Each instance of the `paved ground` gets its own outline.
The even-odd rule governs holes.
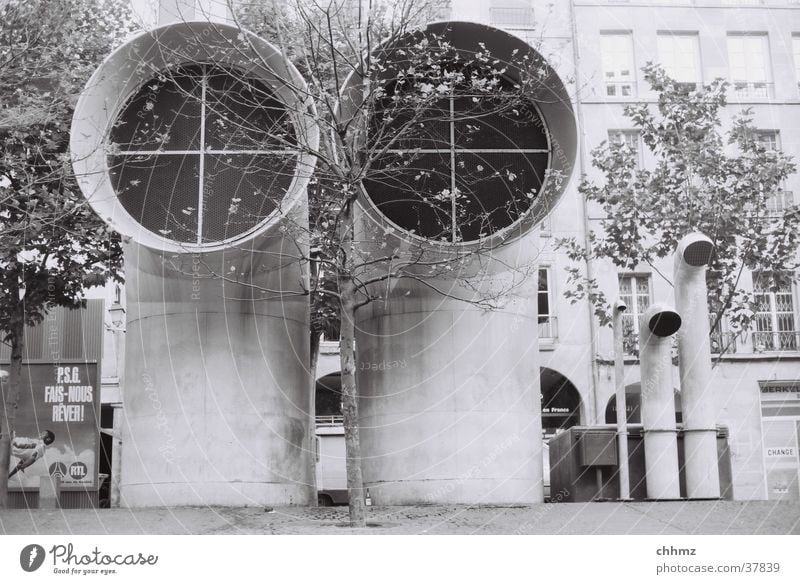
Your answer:
[[[768,534],[800,534],[800,504],[772,502],[664,502],[658,503],[562,503],[517,507],[424,506],[404,507],[374,507],[369,510],[369,528],[355,531],[346,526],[348,508],[277,508],[270,514],[259,508],[180,508],[42,511],[38,510],[13,510],[0,512],[0,533],[9,534],[335,534],[359,533],[380,534]]]

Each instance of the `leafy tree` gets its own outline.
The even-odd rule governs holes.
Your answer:
[[[11,0],[0,7],[0,194],[0,329],[3,341],[11,346],[11,363],[0,418],[0,508],[7,506],[7,472],[16,416],[24,351],[24,327],[39,323],[53,306],[77,307],[84,306],[84,289],[122,278],[122,258],[119,240],[91,211],[77,188],[68,158],[69,131],[73,107],[90,74],[111,49],[133,30],[126,3],[121,0],[66,0],[54,3],[46,0]]]
[[[796,170],[792,160],[781,152],[765,148],[759,141],[750,110],[746,109],[734,117],[730,130],[723,137],[720,113],[725,106],[728,83],[720,78],[705,86],[690,89],[670,78],[659,65],[649,64],[643,69],[645,78],[658,97],[655,108],[643,102],[627,106],[624,111],[655,160],[653,167],[639,168],[636,153],[623,143],[603,143],[591,153],[593,166],[600,171],[602,181],[582,180],[580,193],[603,210],[600,230],[590,232],[590,250],[572,238],[560,239],[557,245],[566,250],[572,261],[606,260],[622,270],[633,270],[646,264],[670,282],[670,274],[660,272],[660,260],[672,256],[682,235],[698,230],[712,239],[716,250],[708,271],[708,300],[713,312],[712,332],[726,315],[732,331],[748,330],[753,317],[753,294],[740,285],[744,270],[758,270],[770,276],[775,287],[797,265],[796,253],[800,239],[800,215],[795,208],[777,212],[771,202],[782,193],[785,180]],[[575,266],[568,267],[570,288],[564,293],[573,303],[588,298],[603,326],[611,323],[607,298],[596,281],[587,279]]]

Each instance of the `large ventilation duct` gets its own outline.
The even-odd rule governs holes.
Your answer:
[[[523,41],[499,30],[473,23],[452,22],[432,24],[422,33],[443,38],[466,56],[488,50],[499,63],[511,64],[514,53],[538,61],[544,80],[524,106],[501,116],[480,111],[480,101],[444,97],[438,106],[445,116],[427,126],[430,130],[407,139],[375,164],[378,170],[367,178],[357,214],[363,253],[378,259],[394,248],[403,258],[416,257],[420,262],[405,272],[411,277],[379,282],[381,299],[359,309],[356,314],[360,430],[365,484],[376,504],[453,503],[513,504],[543,501],[542,467],[541,400],[539,384],[536,259],[539,252],[536,226],[558,201],[571,174],[576,152],[576,128],[569,95],[554,71]],[[421,36],[411,36],[384,50],[387,75],[398,74],[392,59],[415,47]],[[564,172],[563,186],[547,190],[547,169]],[[402,149],[415,150],[405,171],[391,160],[391,154],[403,154]],[[359,80],[350,80],[353,91],[344,101],[345,116],[349,99],[358,100]],[[520,71],[510,64],[504,82],[517,83]],[[462,197],[438,201],[440,195],[458,190]],[[494,311],[481,306],[487,300],[499,300]],[[381,270],[366,270],[365,277],[380,277]]]
[[[713,242],[702,233],[691,233],[681,239],[676,250],[674,272],[676,308],[682,316],[684,324],[677,335],[678,341],[682,407],[683,414],[686,485],[687,497],[691,499],[717,499],[720,495],[715,406],[711,376],[710,328],[706,279],[706,270],[714,250]]]
[[[308,301],[298,293],[306,276],[298,261],[306,244],[294,235],[307,214],[306,188],[313,161],[299,144],[316,145],[317,133],[296,104],[304,81],[273,46],[239,28],[206,22],[170,24],[134,38],[110,55],[91,78],[76,107],[71,140],[73,163],[84,194],[97,213],[124,237],[127,308],[127,324],[121,493],[123,506],[186,505],[310,504],[314,501],[310,385],[308,370]]]
[[[681,327],[681,316],[667,305],[657,303],[650,306],[644,313],[640,327],[639,342],[642,384],[641,395],[641,415],[644,434],[646,490],[648,499],[663,500],[680,499],[678,456],[671,353],[672,337]]]

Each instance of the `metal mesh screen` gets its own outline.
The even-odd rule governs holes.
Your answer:
[[[147,230],[179,243],[211,244],[242,235],[267,219],[285,195],[295,174],[297,144],[292,124],[286,110],[264,83],[234,70],[199,64],[163,72],[142,87],[126,104],[110,133],[109,169],[111,182],[124,209]]]
[[[124,151],[131,150],[195,150],[199,148],[201,123],[201,100],[202,88],[199,81],[202,77],[202,66],[182,68],[172,72],[166,72],[143,85],[125,106],[111,130],[110,137],[112,148]]]
[[[544,121],[534,105],[500,96],[463,94],[434,99],[425,111],[419,111],[420,96],[414,96],[405,106],[402,94],[390,87],[389,96],[378,105],[371,124],[371,148],[386,151],[375,163],[364,184],[370,199],[387,218],[405,230],[432,240],[473,241],[490,235],[515,223],[525,215],[540,194],[549,162],[550,144]]]
[[[451,185],[451,168],[449,154],[424,154],[426,155],[388,156],[380,159],[364,184],[373,201],[384,215],[398,225],[411,232],[430,239],[448,241],[452,239],[452,227],[450,189]]]
[[[295,167],[294,158],[286,156],[244,155],[229,155],[207,156],[205,162],[203,238],[204,242],[220,241],[245,232],[262,222],[276,209],[293,179]]]
[[[199,172],[200,155],[128,155],[111,157],[110,174],[112,185],[123,207],[145,229],[177,242],[192,243],[197,240]]]

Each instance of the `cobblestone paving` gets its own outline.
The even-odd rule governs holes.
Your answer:
[[[9,510],[0,512],[0,533],[9,534],[351,534],[355,533],[384,534],[800,534],[800,503],[753,502],[577,503],[546,504],[518,507],[484,506],[426,506],[370,507],[367,529],[352,529],[347,526],[347,507],[314,508],[302,507],[286,507],[267,512],[262,508],[235,508],[213,507],[137,509],[45,511],[35,510]]]

